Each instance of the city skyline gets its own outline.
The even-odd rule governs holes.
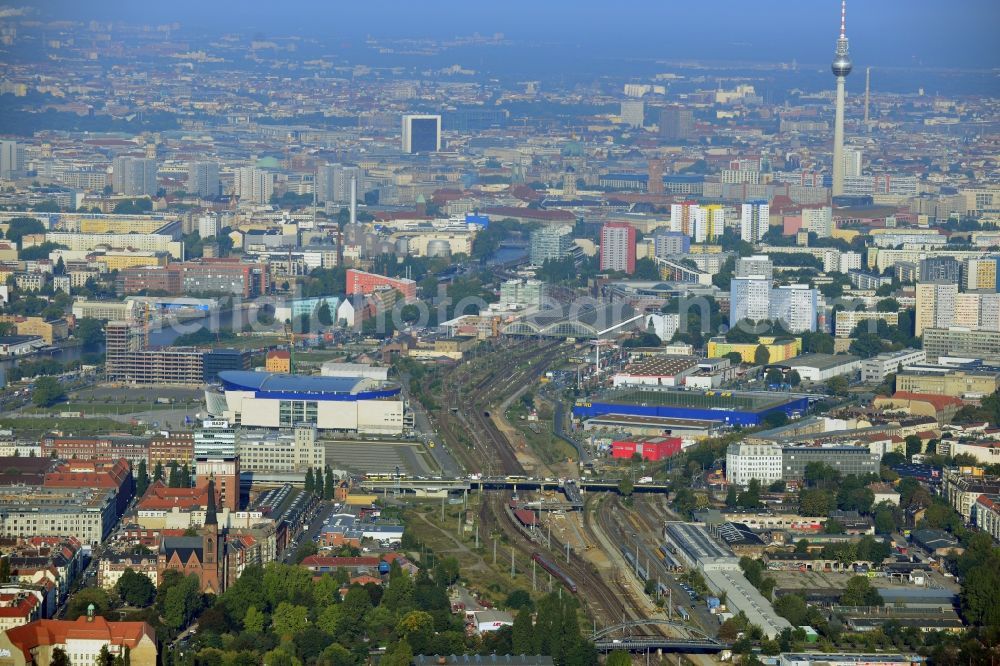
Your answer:
[[[520,0],[500,6],[478,5],[442,0],[432,3],[436,11],[429,12],[410,4],[388,1],[340,6],[332,13],[324,2],[293,0],[276,13],[272,4],[226,0],[209,5],[185,0],[158,7],[100,3],[85,5],[64,0],[42,0],[33,6],[37,13],[107,21],[168,24],[177,21],[185,31],[204,31],[215,21],[227,31],[254,31],[265,37],[328,37],[330,46],[363,44],[367,35],[389,38],[452,38],[477,32],[488,37],[500,31],[508,38],[528,42],[551,42],[581,53],[590,52],[600,58],[658,58],[726,61],[822,63],[828,59],[823,45],[831,18],[837,15],[839,4],[836,0],[817,2],[766,0],[755,3],[720,0],[682,5],[649,1],[625,3],[612,11],[601,1],[534,3]],[[988,0],[966,0],[945,4],[932,0],[871,2],[852,7],[852,30],[856,43],[856,60],[874,66],[931,69],[938,67],[985,69],[1000,66],[1000,52],[990,40],[990,27],[1000,22],[1000,6]],[[678,21],[704,25],[709,21],[718,38],[709,41],[685,37],[685,31],[668,31]],[[982,16],[980,21],[965,22],[950,20],[958,12]],[[961,50],[946,46],[961,43]],[[532,21],[518,20],[528,14]]]

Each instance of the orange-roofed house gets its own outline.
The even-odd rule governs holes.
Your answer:
[[[890,397],[880,397],[875,399],[873,406],[878,410],[895,411],[902,411],[913,415],[934,417],[940,424],[949,423],[964,403],[958,398],[948,396],[902,392],[898,391]]]
[[[42,607],[40,595],[24,590],[5,590],[0,593],[0,632],[40,619]]]
[[[106,647],[113,656],[128,656],[127,662],[134,666],[157,666],[157,649],[154,631],[150,625],[144,622],[110,622],[99,616],[81,617],[74,621],[58,620],[38,620],[0,633],[0,666],[50,666],[55,648],[63,650],[74,664],[95,664],[102,648]]]
[[[287,374],[291,372],[291,356],[289,351],[285,350],[272,350],[267,353],[265,363],[265,369],[267,372],[282,373]]]

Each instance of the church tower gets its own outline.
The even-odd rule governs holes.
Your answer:
[[[204,525],[202,531],[202,591],[221,595],[222,590],[221,579],[219,533],[218,527],[214,478],[208,481],[208,500]]]

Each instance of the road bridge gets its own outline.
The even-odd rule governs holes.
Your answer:
[[[618,491],[619,480],[592,480],[588,479],[572,480],[515,476],[504,477],[455,478],[446,478],[424,479],[403,477],[397,478],[366,478],[358,484],[361,488],[375,492],[445,490],[452,492],[479,490],[543,490],[564,492],[570,502],[582,502],[580,491]],[[662,493],[669,493],[669,485],[662,483],[635,483],[633,492]]]
[[[727,645],[709,637],[691,626],[660,618],[648,618],[619,624],[603,628],[593,633],[591,639],[599,651],[623,650],[633,652],[643,652],[652,651],[678,653],[698,653],[702,654],[715,653],[728,649]],[[679,637],[651,636],[634,635],[631,630],[641,627],[662,626],[673,628],[685,636]]]

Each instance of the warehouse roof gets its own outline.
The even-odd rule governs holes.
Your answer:
[[[859,361],[861,357],[844,354],[806,353],[786,360],[775,365],[791,368],[803,367],[814,368],[818,370],[825,370],[845,365]]]

